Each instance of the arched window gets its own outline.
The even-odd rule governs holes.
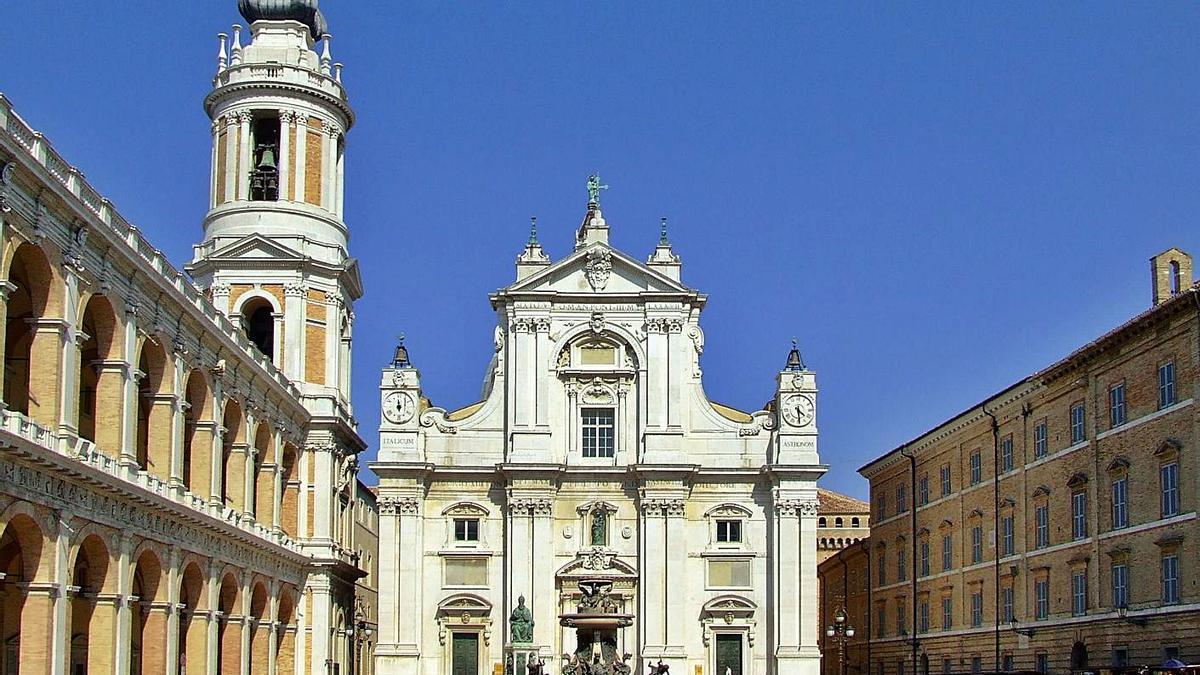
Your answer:
[[[275,320],[271,305],[266,300],[256,299],[247,303],[242,310],[242,316],[244,329],[249,340],[265,355],[270,359],[274,360],[274,334]]]
[[[818,526],[819,528],[823,528],[827,527],[827,521],[826,517],[822,516],[818,518]]]
[[[835,518],[835,527],[840,528],[844,526],[844,522],[843,518],[839,516]]]
[[[851,526],[855,528],[860,527],[860,521],[859,517],[852,517],[851,522]]]

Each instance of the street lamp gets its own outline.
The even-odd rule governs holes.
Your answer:
[[[354,637],[356,653],[355,656],[355,671],[356,675],[361,675],[363,672],[362,663],[364,642],[368,642],[373,633],[372,624],[368,620],[368,614],[366,606],[362,598],[360,597],[356,599],[354,630]]]
[[[849,624],[847,615],[843,607],[839,606],[836,610],[833,619],[833,623],[826,627],[825,635],[838,645],[839,655],[839,673],[845,675],[846,671],[845,654],[845,647],[848,640],[854,636],[855,630],[853,626]]]

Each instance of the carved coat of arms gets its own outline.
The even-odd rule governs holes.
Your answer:
[[[594,291],[600,291],[604,290],[611,275],[612,268],[611,253],[604,249],[597,249],[588,253],[585,268],[586,278]]]

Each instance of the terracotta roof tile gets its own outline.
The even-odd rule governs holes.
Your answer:
[[[869,503],[853,497],[822,488],[818,488],[819,514],[869,514]]]

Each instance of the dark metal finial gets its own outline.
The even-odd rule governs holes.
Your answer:
[[[535,216],[530,218],[531,222],[529,244],[530,245],[538,245],[537,230],[537,217]]]
[[[660,217],[660,246],[669,246],[667,219],[666,217]]]
[[[789,353],[785,369],[789,371],[806,371],[798,346],[798,339],[792,338],[792,347]]]
[[[412,364],[409,357],[408,351],[404,343],[406,336],[402,333],[398,335],[398,341],[393,360],[393,367],[398,368],[410,368]]]

